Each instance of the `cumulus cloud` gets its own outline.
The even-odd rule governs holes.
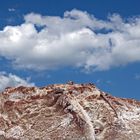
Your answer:
[[[16,75],[10,73],[10,74],[5,73],[7,72],[0,72],[0,91],[2,91],[7,87],[23,86],[34,86],[34,83],[30,83],[29,79],[30,80],[29,78],[25,79],[23,79],[19,77]]]
[[[4,57],[11,61],[13,65],[19,68],[23,68],[37,70],[47,70],[64,67],[68,66],[81,68],[87,70],[107,70],[111,68],[136,62],[140,62],[140,17],[133,17],[128,19],[124,19],[118,14],[109,15],[106,20],[97,19],[92,15],[86,12],[74,9],[71,11],[66,11],[63,17],[55,16],[43,16],[39,14],[34,13],[30,13],[24,16],[25,22],[20,25],[14,26],[7,26],[2,30],[0,32],[0,56]]]

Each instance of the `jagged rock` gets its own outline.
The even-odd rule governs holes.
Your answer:
[[[127,99],[117,98],[103,92],[98,89],[92,84],[74,84],[73,82],[69,82],[66,84],[57,84],[44,87],[40,88],[34,87],[27,87],[7,88],[4,92],[0,94],[0,140],[140,140],[140,102],[131,99]]]

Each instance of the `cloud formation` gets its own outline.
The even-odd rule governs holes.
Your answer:
[[[25,79],[23,79],[15,75],[10,73],[11,74],[7,74],[6,72],[0,72],[0,91],[3,91],[6,87],[10,87],[23,86],[34,86],[34,83],[30,83],[29,78]]]
[[[13,12],[17,10],[14,8],[9,8],[8,10],[9,12]]]
[[[101,20],[96,18],[92,15],[86,12],[74,9],[71,11],[66,11],[63,17],[55,16],[43,16],[39,14],[31,13],[24,16],[25,21],[23,24],[16,26],[6,26],[0,33],[0,56],[4,57],[10,60],[15,67],[37,70],[49,70],[68,66],[81,68],[87,70],[107,70],[113,67],[117,67],[123,65],[136,62],[140,62],[140,17],[135,17],[127,19],[123,19],[120,15],[116,14],[111,15],[105,20]]]

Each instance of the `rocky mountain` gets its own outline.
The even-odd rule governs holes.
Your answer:
[[[65,84],[55,84],[40,88],[36,87],[28,87],[6,88],[4,92],[0,94],[0,140],[140,140],[140,102],[132,99],[126,99],[114,97],[108,94],[103,92],[97,88],[94,84],[75,84],[72,82]]]

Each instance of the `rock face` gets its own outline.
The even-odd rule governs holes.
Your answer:
[[[65,84],[58,84],[47,86],[42,88],[32,87],[27,87],[7,88],[4,92],[0,94],[0,140],[140,140],[140,102],[131,99],[127,99],[117,98],[103,92],[98,89],[92,84],[75,84],[72,82]]]

